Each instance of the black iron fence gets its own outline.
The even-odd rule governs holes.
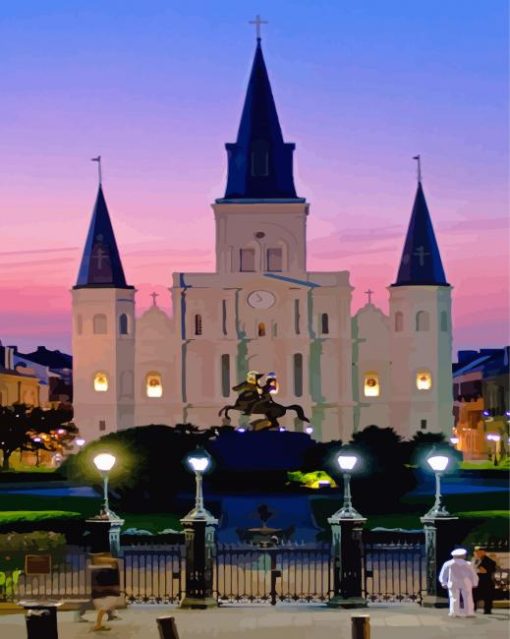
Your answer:
[[[217,544],[214,565],[214,591],[220,605],[243,603],[275,604],[279,602],[312,603],[326,603],[332,594],[333,568],[330,543],[318,544],[287,544],[266,548],[246,544],[226,545]],[[422,535],[398,535],[365,531],[363,549],[363,595],[370,602],[421,602],[424,594],[426,562]],[[180,545],[140,546],[123,547],[120,564],[122,589],[128,602],[176,604],[184,592],[184,548]],[[48,574],[28,574],[23,570],[0,573],[0,601],[18,601],[23,599],[74,600],[90,598],[90,575],[88,569],[89,558],[87,549],[73,547],[53,561]],[[510,555],[507,541],[489,543],[486,550],[496,559],[498,567],[495,577],[496,599],[509,598]]]
[[[274,606],[277,602],[315,603],[326,602],[331,594],[332,574],[331,549],[329,544],[312,545],[288,544],[267,548],[244,544],[237,545],[218,545],[216,552],[215,591],[219,604],[254,603],[269,603]]]

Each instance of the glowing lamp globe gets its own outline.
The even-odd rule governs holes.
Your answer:
[[[85,439],[81,438],[77,438],[75,441],[75,443],[78,447],[82,447],[85,443]]]
[[[210,463],[209,458],[205,455],[193,455],[188,458],[188,463],[195,472],[204,472],[208,467]]]
[[[357,456],[344,454],[338,454],[337,461],[342,471],[349,471],[353,469],[356,464],[358,460]]]
[[[94,457],[93,461],[96,467],[99,471],[106,472],[110,471],[113,467],[116,461],[116,457],[108,453],[101,453]]]
[[[449,461],[449,457],[442,455],[434,455],[428,458],[427,457],[427,462],[434,472],[443,472],[447,468]]]

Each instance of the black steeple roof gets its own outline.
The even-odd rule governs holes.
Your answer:
[[[293,158],[294,144],[284,142],[259,38],[258,39],[236,143],[226,143],[228,158],[228,175],[225,199],[297,199],[293,177]]]
[[[446,280],[441,258],[421,182],[419,181],[411,217],[396,282],[391,286],[424,285],[450,286]]]
[[[134,288],[127,285],[109,214],[101,185],[100,184],[94,208],[76,284],[74,288]]]

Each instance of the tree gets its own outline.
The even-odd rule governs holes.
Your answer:
[[[72,411],[60,409],[44,410],[37,408],[31,408],[23,404],[16,404],[11,406],[0,406],[0,449],[3,455],[2,470],[6,471],[10,469],[10,457],[17,450],[33,450],[63,451],[69,448],[77,433],[77,428],[71,421]]]
[[[406,466],[407,462],[405,444],[400,436],[391,428],[380,428],[376,426],[368,426],[364,430],[354,433],[350,445],[359,454],[359,465],[353,473],[353,492],[356,496],[356,506],[361,512],[370,513],[390,512],[398,507],[401,497],[415,487],[415,480],[411,469]]]
[[[436,433],[417,431],[412,438],[404,443],[405,454],[407,463],[413,466],[426,467],[425,461],[427,456],[433,451],[436,453],[443,453],[448,455],[455,461],[462,461],[462,454],[453,447],[446,439],[445,435],[440,432]]]

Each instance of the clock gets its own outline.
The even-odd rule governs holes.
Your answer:
[[[274,305],[275,301],[275,296],[271,292],[267,291],[258,290],[250,293],[247,299],[248,303],[252,308],[259,309],[269,309]]]

